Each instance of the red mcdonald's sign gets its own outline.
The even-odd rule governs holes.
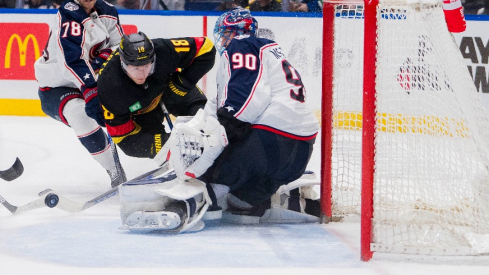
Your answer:
[[[34,66],[34,62],[41,56],[49,35],[49,25],[45,23],[0,23],[0,52],[0,79],[13,80],[35,80]],[[137,26],[133,25],[122,25],[124,31],[126,34],[137,32]]]
[[[0,34],[0,79],[33,80],[35,81],[33,63],[42,55],[42,50],[47,41],[49,32],[49,25],[45,23],[0,23],[0,27],[3,31]]]

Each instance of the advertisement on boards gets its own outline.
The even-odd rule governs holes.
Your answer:
[[[48,40],[49,34],[49,25],[46,23],[0,23],[0,28],[3,32],[0,32],[0,51],[5,54],[0,54],[0,80],[35,80],[34,67],[34,63],[38,58],[42,56],[42,52]],[[124,32],[128,34],[137,32],[137,25],[122,25]]]
[[[33,63],[42,55],[42,51],[48,39],[49,33],[49,25],[45,23],[0,23],[0,28],[3,32],[0,32],[0,48],[4,54],[0,54],[0,79],[21,80],[35,80]]]

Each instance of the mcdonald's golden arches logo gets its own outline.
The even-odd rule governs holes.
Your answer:
[[[40,57],[48,39],[49,31],[49,25],[45,23],[0,23],[0,27],[3,31],[0,34],[0,79],[25,80],[35,80],[33,63]]]
[[[40,54],[39,45],[35,36],[31,34],[29,34],[22,40],[20,36],[17,34],[13,34],[10,38],[7,44],[5,55],[5,68],[10,68],[11,56],[12,46],[14,41],[16,41],[18,45],[19,52],[20,58],[20,66],[26,67],[26,58],[27,48],[29,41],[32,41],[36,60],[40,57]]]

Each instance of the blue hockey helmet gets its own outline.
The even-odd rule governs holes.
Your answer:
[[[214,37],[216,49],[222,54],[229,42],[227,41],[231,38],[231,34],[238,35],[248,34],[254,36],[258,27],[258,23],[255,18],[251,15],[249,10],[241,8],[237,8],[226,12],[220,16],[216,22],[214,30]]]

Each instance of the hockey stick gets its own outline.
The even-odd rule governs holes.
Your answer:
[[[79,212],[89,208],[102,202],[118,194],[119,190],[117,186],[90,200],[83,203],[74,202],[60,195],[54,191],[50,189],[45,190],[38,195],[45,198],[44,201],[46,206],[52,208],[56,207],[62,210],[69,212]],[[150,179],[161,174],[166,174],[171,173],[174,169],[168,170],[168,166],[164,165],[160,167],[144,174],[132,180],[127,182],[128,183],[132,182],[146,178]]]
[[[46,206],[53,209],[55,207],[68,212],[79,212],[89,208],[117,195],[118,193],[118,187],[115,187],[90,200],[81,203],[70,200],[51,189],[47,189],[39,193],[39,198],[25,205],[19,206],[15,206],[8,202],[4,197],[0,196],[0,203],[14,215]],[[168,170],[168,165],[164,165],[137,177],[127,182],[132,182],[146,178],[150,179],[165,173],[170,173],[174,169]]]
[[[15,162],[14,163],[9,169],[2,171],[0,171],[0,178],[7,181],[11,181],[17,178],[23,174],[24,170],[23,164],[21,162],[19,158],[16,158]]]
[[[170,128],[171,131],[173,129],[173,125],[168,111],[163,101],[160,101],[160,105],[163,111],[165,117]]]
[[[4,206],[13,214],[17,214],[31,210],[43,207],[45,206],[45,202],[44,201],[45,197],[41,197],[25,205],[21,206],[15,206],[11,204],[7,201],[0,195],[0,203]]]

